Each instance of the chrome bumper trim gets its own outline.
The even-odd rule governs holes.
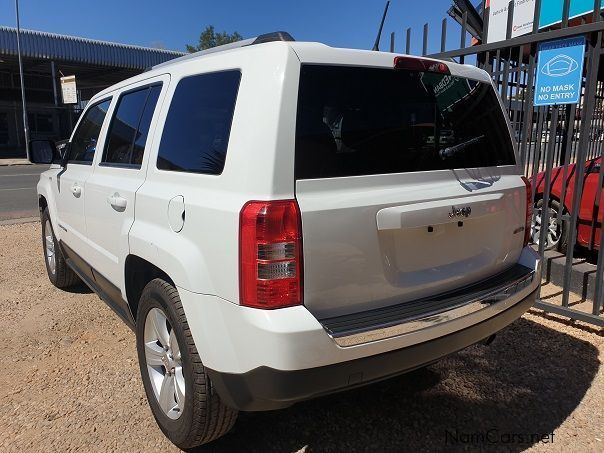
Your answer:
[[[377,324],[368,329],[348,334],[345,332],[333,333],[325,323],[323,326],[332,339],[341,347],[349,347],[399,336],[442,325],[466,316],[475,315],[478,319],[472,322],[478,322],[491,317],[519,302],[532,291],[526,291],[527,288],[532,287],[535,280],[535,270],[525,269],[529,272],[508,282],[503,286],[494,287],[492,291],[480,291],[479,296],[470,292],[466,301],[462,304],[447,310],[435,312],[425,313],[415,319],[403,320],[397,323]]]

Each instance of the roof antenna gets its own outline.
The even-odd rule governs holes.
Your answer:
[[[374,51],[379,51],[379,45],[381,37],[381,35],[384,23],[387,13],[390,2],[391,1],[387,1],[381,21],[378,33],[376,39],[376,40],[372,49]]]

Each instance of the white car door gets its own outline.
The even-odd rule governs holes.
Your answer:
[[[60,230],[58,235],[61,239],[63,246],[67,246],[81,257],[86,257],[88,249],[86,235],[86,226],[84,214],[84,202],[86,190],[86,184],[92,172],[93,159],[98,146],[102,146],[103,126],[112,98],[107,98],[93,104],[84,112],[71,138],[67,152],[69,153],[66,167],[58,172],[55,180],[56,188],[57,217],[56,224]]]
[[[116,102],[108,128],[104,146],[95,160],[94,171],[87,182],[87,195],[85,201],[85,213],[88,238],[92,246],[92,262],[95,280],[103,285],[107,291],[115,294],[123,287],[124,271],[124,261],[129,252],[128,233],[134,221],[135,211],[135,194],[145,179],[149,148],[156,119],[155,111],[161,96],[168,84],[169,76],[165,75],[146,80],[128,87],[117,96]]]

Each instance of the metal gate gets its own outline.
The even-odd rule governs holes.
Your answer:
[[[603,55],[602,40],[604,25],[601,15],[601,0],[594,1],[594,13],[583,17],[577,25],[569,26],[570,0],[564,0],[562,20],[558,29],[538,32],[538,20],[542,0],[536,0],[533,33],[499,42],[467,46],[467,12],[461,18],[460,48],[446,51],[447,19],[443,20],[440,35],[440,52],[428,55],[429,32],[428,23],[423,28],[422,54],[439,59],[452,59],[460,63],[471,62],[487,71],[492,77],[507,108],[513,128],[525,174],[533,182],[533,225],[547,226],[534,229],[533,243],[546,263],[546,245],[554,242],[558,234],[568,233],[560,304],[538,299],[537,308],[604,327],[602,310],[604,303],[604,244],[598,247],[597,243],[602,234],[602,219],[604,212],[604,171],[600,170],[604,152],[604,65],[599,65]],[[580,102],[578,104],[535,107],[533,103],[537,64],[537,50],[540,43],[565,38],[583,36],[587,40]],[[596,262],[593,303],[588,310],[579,310],[570,303],[571,293],[570,283],[574,260],[585,254]],[[514,2],[509,3],[507,35],[510,39]],[[412,30],[406,29],[406,54],[410,51]],[[552,180],[561,182],[559,191],[552,193]],[[390,50],[394,51],[395,37],[393,32],[390,37]],[[587,200],[595,186],[593,204]],[[578,228],[582,230],[578,244]],[[484,16],[488,20],[488,7]]]

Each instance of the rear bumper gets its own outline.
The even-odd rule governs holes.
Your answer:
[[[526,246],[517,262],[533,277],[527,284],[498,287],[493,295],[488,287],[483,298],[466,299],[467,304],[457,305],[453,299],[438,299],[438,304],[445,303],[445,313],[442,305],[427,318],[415,319],[397,309],[398,325],[386,322],[380,311],[378,329],[358,331],[350,330],[350,324],[338,324],[347,328],[338,332],[333,323],[321,322],[302,305],[276,310],[260,310],[241,306],[210,295],[194,293],[179,287],[179,293],[192,335],[201,358],[218,392],[230,406],[243,410],[269,410],[288,406],[298,401],[382,379],[420,367],[489,337],[519,317],[533,304],[540,279],[540,260],[535,251]],[[468,307],[473,308],[470,312],[458,312]]]
[[[344,362],[313,368],[285,371],[262,366],[241,374],[225,373],[206,368],[212,382],[225,403],[240,410],[249,411],[271,410],[289,406],[298,401],[363,385],[400,374],[423,366],[487,338],[516,320],[534,303],[537,291],[533,290],[529,295],[497,315],[479,323],[445,336],[404,348]]]

